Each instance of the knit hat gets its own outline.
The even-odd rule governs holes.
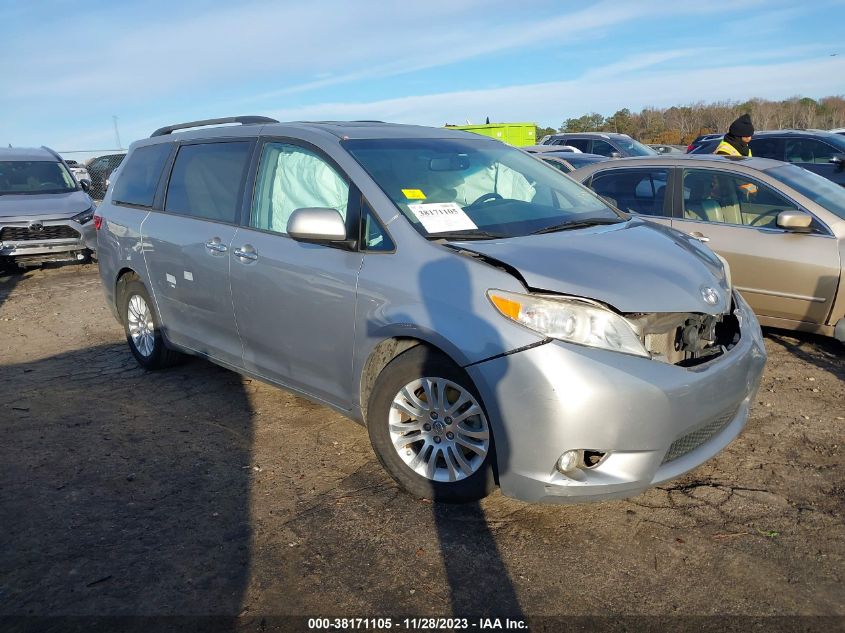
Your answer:
[[[747,113],[742,115],[738,118],[730,125],[729,132],[730,135],[740,138],[753,136],[755,130],[754,129],[751,119],[750,114]]]

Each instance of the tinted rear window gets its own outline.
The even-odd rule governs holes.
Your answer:
[[[144,206],[152,206],[162,170],[171,150],[171,143],[155,145],[137,148],[130,156],[121,170],[114,187],[112,198],[115,202]]]
[[[222,222],[235,223],[242,190],[242,182],[249,156],[250,142],[217,142],[191,145],[181,147],[175,161],[168,187],[165,211]]]

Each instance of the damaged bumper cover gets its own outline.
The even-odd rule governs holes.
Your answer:
[[[663,359],[645,358],[556,341],[467,367],[485,402],[494,431],[500,486],[506,495],[533,502],[575,502],[636,495],[652,485],[677,477],[714,456],[742,431],[758,388],[766,356],[758,321],[738,293],[733,293],[736,330],[729,345],[718,345],[718,352],[688,366]],[[568,450],[602,457],[565,474],[556,468],[559,458]],[[698,331],[710,326],[704,321],[693,324]]]

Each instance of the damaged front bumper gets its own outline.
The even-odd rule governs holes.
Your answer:
[[[758,389],[766,354],[759,324],[747,304],[734,292],[740,337],[736,344],[713,359],[690,367],[556,341],[467,367],[485,403],[494,433],[500,486],[504,494],[531,502],[575,502],[636,495],[650,486],[681,475],[714,456],[741,432]],[[578,451],[581,455],[600,456],[596,463],[584,464],[566,474],[557,468],[559,458],[568,451]]]

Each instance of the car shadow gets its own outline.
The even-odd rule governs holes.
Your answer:
[[[0,446],[0,570],[0,616],[119,616],[197,614],[238,614],[248,579],[251,531],[249,510],[253,414],[240,376],[201,360],[189,361],[185,366],[158,372],[143,372],[122,343],[97,346],[29,362],[0,365],[0,399],[5,436]],[[40,629],[63,626],[54,619]]]
[[[845,380],[845,345],[833,338],[810,333],[764,328],[765,337],[781,346],[796,357],[834,375],[841,380]]]
[[[473,501],[456,505],[433,503],[433,516],[451,599],[452,614],[457,617],[506,617],[525,620],[516,590],[480,503]],[[430,262],[422,267],[419,274],[420,296],[425,297],[431,326],[435,332],[446,333],[455,322],[450,317],[450,324],[442,321],[448,312],[457,315],[474,313],[469,298],[485,292],[486,288],[475,287],[466,262],[459,258],[449,257]],[[497,473],[508,469],[509,459],[506,429],[489,417],[490,410],[499,410],[498,403],[481,401],[486,410],[493,437]],[[473,340],[483,340],[493,348],[499,348],[500,337],[493,327],[483,325],[481,319],[473,319]],[[491,385],[496,385],[506,372],[503,368],[499,376],[488,376]],[[448,301],[448,311],[442,305],[435,308],[434,302]]]

